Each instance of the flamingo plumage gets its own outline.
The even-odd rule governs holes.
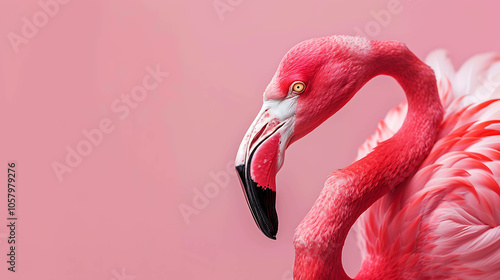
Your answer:
[[[248,131],[239,149],[236,162],[246,198],[257,225],[267,237],[275,238],[278,224],[274,207],[276,194],[275,177],[283,163],[284,151],[293,142],[307,134],[336,112],[369,80],[378,75],[389,75],[395,78],[404,89],[407,100],[389,112],[376,131],[360,148],[355,162],[346,168],[335,171],[327,180],[315,204],[298,227],[294,239],[295,252],[294,279],[350,279],[342,269],[341,254],[347,233],[352,226],[356,227],[363,260],[361,268],[355,279],[500,279],[500,99],[500,57],[494,54],[472,56],[456,73],[444,50],[432,52],[424,63],[401,43],[373,41],[357,37],[333,36],[305,41],[292,48],[285,56],[264,94],[264,105]]]

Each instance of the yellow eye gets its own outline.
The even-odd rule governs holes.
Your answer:
[[[305,89],[305,84],[303,82],[299,81],[292,83],[292,88],[293,92],[298,93],[302,93]]]

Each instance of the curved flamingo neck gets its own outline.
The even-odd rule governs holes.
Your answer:
[[[366,156],[344,169],[338,170],[329,177],[318,199],[297,230],[294,242],[296,251],[294,279],[349,279],[342,266],[342,249],[349,230],[357,219],[369,206],[412,174],[428,154],[434,144],[439,126],[443,117],[443,109],[438,94],[434,72],[403,45],[395,42],[374,42],[372,44],[372,53],[367,64],[368,78],[363,84],[377,75],[388,75],[394,77],[404,89],[408,103],[408,112],[403,125],[393,137],[379,144],[376,149]],[[371,271],[360,271],[356,279],[372,279]]]

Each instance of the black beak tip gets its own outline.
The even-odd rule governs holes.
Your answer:
[[[236,167],[245,195],[246,200],[255,221],[260,230],[269,238],[275,240],[278,229],[278,216],[275,208],[276,196],[276,191],[266,188],[259,187],[248,175],[249,171],[245,165],[238,165]]]
[[[276,240],[276,236],[277,232],[273,232],[275,233],[272,233],[269,235],[266,234],[267,237],[273,240]]]

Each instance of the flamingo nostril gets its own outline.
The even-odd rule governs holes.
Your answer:
[[[266,129],[267,129],[268,125],[267,122],[266,124],[261,127],[261,128],[253,138],[252,136],[252,139],[250,143],[249,148],[253,147],[253,146],[256,142],[257,141],[258,141]]]

